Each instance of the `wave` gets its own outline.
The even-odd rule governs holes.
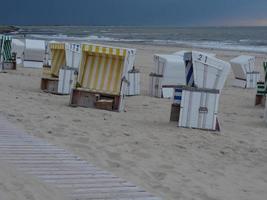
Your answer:
[[[225,50],[242,51],[246,51],[262,53],[267,53],[267,45],[266,41],[255,41],[247,39],[242,39],[237,42],[229,41],[220,42],[222,41],[213,41],[203,40],[199,41],[179,40],[159,40],[135,38],[133,39],[99,36],[94,35],[81,37],[75,36],[70,36],[62,34],[52,35],[42,35],[32,34],[27,36],[27,38],[41,39],[46,40],[66,41],[89,42],[98,42],[131,43],[143,44],[160,45],[165,45],[180,46],[194,48],[203,48],[212,49]]]

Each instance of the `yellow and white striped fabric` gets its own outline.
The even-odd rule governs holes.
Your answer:
[[[50,75],[58,77],[57,76],[59,75],[59,71],[62,67],[66,65],[66,58],[65,47],[65,43],[52,43],[48,45],[51,51],[51,66]]]
[[[125,57],[127,52],[127,49],[123,48],[117,48],[105,46],[89,44],[83,44],[82,49],[83,52],[85,52],[97,54],[103,54],[111,56],[116,56]]]
[[[122,78],[124,71],[125,60],[127,53],[127,49],[107,47],[95,45],[84,44],[82,47],[83,54],[82,55],[82,62],[80,67],[80,71],[78,81],[82,88],[88,89],[92,91],[96,91],[102,93],[117,95],[119,95],[121,90],[121,86]]]

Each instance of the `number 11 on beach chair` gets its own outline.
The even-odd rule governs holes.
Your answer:
[[[81,64],[79,69],[79,73],[77,81],[71,95],[70,104],[72,106],[90,107],[95,108],[114,111],[123,111],[125,107],[125,96],[127,91],[126,88],[128,83],[127,76],[128,71],[133,68],[134,61],[136,50],[134,49],[120,48],[100,45],[94,44],[82,44],[82,55]]]

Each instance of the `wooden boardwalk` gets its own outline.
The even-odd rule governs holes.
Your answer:
[[[46,183],[65,190],[70,197],[75,200],[160,200],[160,199],[148,193],[142,189],[124,180],[98,168],[63,149],[49,143],[41,139],[31,136],[24,132],[15,128],[8,122],[4,118],[0,116],[0,162],[5,162],[10,164],[23,173],[35,176],[40,180]]]

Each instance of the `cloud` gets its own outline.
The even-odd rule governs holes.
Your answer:
[[[177,0],[91,0],[15,0],[11,1],[4,1],[0,6],[6,8],[1,10],[0,15],[0,24],[39,25],[99,25],[147,25],[192,26],[215,25],[220,25],[243,24],[246,22],[256,20],[258,24],[265,24],[264,20],[258,19],[267,19],[267,14],[266,10],[267,4],[267,0]]]

